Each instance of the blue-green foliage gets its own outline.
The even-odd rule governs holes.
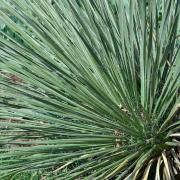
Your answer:
[[[2,30],[5,34],[10,35],[8,36],[12,38],[17,41],[18,41],[18,42],[23,44],[23,41],[19,35],[13,31],[6,25],[5,25],[3,21],[0,20],[0,30]],[[21,22],[20,21],[17,17],[12,16],[11,18],[14,22],[20,26],[24,27],[23,26],[23,23]]]

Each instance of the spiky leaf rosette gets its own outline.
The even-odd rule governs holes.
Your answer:
[[[180,122],[178,115],[180,97],[178,92],[180,81],[180,47],[178,43],[178,26],[180,7],[180,0],[152,0],[147,3],[143,0],[114,1],[113,5],[107,0],[56,0],[52,3],[46,0],[0,0],[0,18],[23,42],[21,43],[8,34],[2,31],[0,38],[0,62],[1,72],[0,83],[1,87],[0,102],[1,133],[0,138],[0,175],[10,177],[25,171],[47,170],[51,173],[44,178],[51,179],[74,179],[78,178],[93,179],[157,179],[175,179],[180,170],[180,145],[179,136]],[[14,22],[11,17],[15,17],[20,21],[21,26]],[[9,78],[9,74],[19,78],[15,80]]]

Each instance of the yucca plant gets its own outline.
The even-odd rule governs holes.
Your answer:
[[[14,177],[22,172],[37,171],[43,171],[48,172],[41,179],[142,179],[169,180],[177,179],[180,172],[180,121],[178,117],[180,98],[179,92],[180,78],[180,48],[178,30],[180,7],[180,0],[153,0],[149,1],[141,0],[116,0],[112,3],[108,0],[54,0],[52,4],[49,0],[0,0],[0,18],[23,42],[18,41],[5,32],[1,30],[0,43],[0,68],[1,72],[0,83],[0,129],[0,177]],[[13,81],[8,77],[7,73],[17,76],[21,81]],[[16,17],[21,24],[20,26],[10,17]]]

